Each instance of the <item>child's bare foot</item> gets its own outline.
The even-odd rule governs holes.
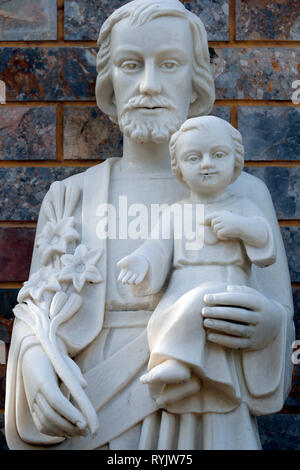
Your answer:
[[[191,372],[188,366],[174,359],[170,359],[163,362],[144,375],[140,379],[141,383],[148,384],[148,383],[161,384],[178,384],[183,382],[187,382],[191,376]]]

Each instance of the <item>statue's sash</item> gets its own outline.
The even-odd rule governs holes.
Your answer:
[[[108,443],[158,409],[156,403],[150,396],[148,387],[141,384],[139,378],[145,370],[144,366],[148,362],[149,353],[147,345],[147,335],[146,330],[115,354],[83,375],[88,382],[87,393],[97,412],[99,420],[99,429],[95,436],[80,437],[67,440],[57,447],[61,450],[90,450],[98,448]]]

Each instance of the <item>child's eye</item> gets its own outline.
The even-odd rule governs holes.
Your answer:
[[[173,71],[173,70],[177,69],[178,65],[178,62],[174,60],[169,60],[161,63],[160,66],[163,70],[169,71]]]
[[[218,151],[214,153],[214,157],[217,158],[221,158],[225,156],[226,154],[226,153],[222,151]]]
[[[187,157],[187,161],[190,162],[197,162],[199,159],[200,158],[196,155],[191,155]]]

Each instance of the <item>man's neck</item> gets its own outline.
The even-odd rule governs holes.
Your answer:
[[[124,135],[123,156],[121,163],[121,167],[123,171],[135,173],[160,173],[171,172],[170,158],[169,153],[169,144],[168,143],[157,144],[152,142],[144,143],[138,143],[129,138]]]

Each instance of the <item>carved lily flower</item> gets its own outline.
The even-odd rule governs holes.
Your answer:
[[[31,276],[30,276],[29,280],[25,282],[23,286],[18,295],[18,302],[21,303],[28,298],[31,298],[36,301],[40,301],[45,291],[49,291],[55,293],[61,290],[60,284],[57,278],[58,272],[51,267],[43,267],[38,271]]]
[[[49,260],[53,255],[57,253],[62,254],[66,253],[67,249],[67,244],[74,241],[79,239],[79,234],[74,228],[74,217],[69,217],[62,220],[57,223],[52,222],[48,222],[45,226],[42,232],[37,239],[37,246],[39,247],[39,251],[41,255],[41,259],[43,264],[47,264]]]
[[[102,251],[96,249],[88,251],[87,247],[81,243],[76,249],[73,255],[67,254],[61,257],[61,261],[65,267],[61,272],[59,279],[62,281],[72,281],[77,292],[81,292],[84,285],[87,281],[94,283],[98,283],[104,281],[99,271],[96,267],[96,265],[102,255]]]

